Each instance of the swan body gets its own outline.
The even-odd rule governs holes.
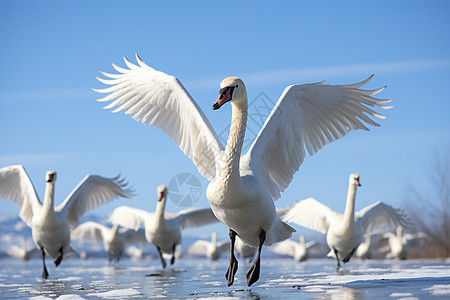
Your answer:
[[[370,235],[366,235],[365,238],[364,242],[361,243],[358,247],[356,251],[356,256],[363,259],[370,259],[372,255],[371,248],[371,242],[372,236]]]
[[[294,205],[290,210],[283,218],[287,222],[292,222],[304,227],[318,231],[326,234],[326,241],[331,251],[328,256],[336,258],[337,262],[338,270],[340,269],[340,259],[344,262],[348,262],[360,244],[364,235],[381,233],[388,228],[394,228],[399,225],[405,225],[406,221],[402,213],[398,210],[381,202],[377,202],[355,213],[355,199],[357,186],[360,186],[360,179],[359,174],[354,173],[349,176],[349,185],[346,206],[344,214],[339,213],[332,210],[328,207],[312,198],[301,201]]]
[[[136,54],[137,66],[124,59],[129,70],[113,65],[120,74],[101,73],[110,79],[97,79],[112,87],[94,90],[101,93],[111,93],[98,101],[111,101],[104,109],[116,108],[112,112],[123,111],[139,122],[159,128],[169,135],[186,155],[192,160],[200,173],[210,181],[205,194],[217,219],[230,229],[231,253],[237,235],[249,246],[258,247],[258,254],[263,245],[269,245],[289,238],[295,230],[280,219],[276,212],[274,202],[288,186],[306,156],[306,151],[312,156],[325,145],[340,138],[355,129],[369,130],[362,122],[378,126],[369,116],[385,118],[369,108],[371,106],[383,109],[392,108],[380,104],[392,101],[376,99],[369,96],[379,92],[385,88],[370,91],[358,89],[369,81],[371,77],[359,83],[347,85],[325,85],[321,83],[292,85],[285,89],[246,155],[241,154],[246,129],[248,114],[248,101],[244,81],[234,76],[223,80],[220,85],[219,99],[212,105],[215,111],[228,102],[232,105],[232,120],[226,148],[224,147],[203,112],[178,79],[148,66]],[[260,255],[256,257],[254,264],[247,274],[247,282],[249,286],[259,279]],[[231,254],[231,262],[227,277],[228,285],[232,285],[238,262]]]
[[[220,258],[221,254],[228,250],[229,246],[229,240],[217,241],[217,232],[212,232],[211,237],[211,241],[199,240],[192,244],[188,249],[188,253],[195,254],[204,255],[208,258],[212,260],[216,260]]]
[[[157,247],[163,268],[167,267],[163,254],[171,255],[171,265],[175,260],[175,254],[176,246],[181,243],[181,229],[204,226],[218,221],[210,208],[205,209],[197,208],[192,208],[183,210],[177,213],[173,213],[165,212],[165,208],[168,190],[163,184],[157,188],[158,196],[158,202],[156,207],[156,211],[152,213],[139,209],[123,206],[116,208],[112,213],[109,220],[114,224],[118,224],[127,228],[138,230],[140,226],[144,226],[146,240]]]
[[[75,239],[84,239],[93,242],[103,242],[104,249],[108,254],[110,262],[114,260],[119,261],[127,244],[133,244],[145,242],[145,234],[143,230],[133,231],[135,230],[120,229],[117,224],[110,228],[96,222],[89,221],[79,225],[77,228],[72,231],[72,237]]]
[[[46,189],[43,203],[41,203],[31,182],[23,166],[17,165],[0,168],[0,197],[17,203],[21,208],[19,216],[32,230],[32,237],[37,247],[41,252],[44,266],[43,277],[48,278],[48,273],[45,263],[45,254],[55,259],[55,266],[59,265],[63,258],[63,254],[74,251],[70,244],[70,227],[75,227],[78,223],[80,217],[89,211],[118,197],[129,197],[132,193],[124,187],[127,186],[118,177],[110,179],[95,175],[87,175],[64,201],[58,206],[54,207],[54,195],[56,176],[56,171],[47,171],[46,176]]]
[[[308,257],[308,249],[309,249],[318,243],[315,241],[311,241],[307,243],[305,241],[305,236],[301,235],[299,239],[299,243],[292,240],[286,240],[279,243],[273,246],[272,245],[272,250],[277,253],[291,256],[297,261],[305,261]]]

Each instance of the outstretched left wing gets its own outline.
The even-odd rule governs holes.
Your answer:
[[[370,235],[383,233],[387,231],[395,228],[398,226],[406,226],[407,221],[404,215],[401,211],[381,202],[377,202],[355,213],[355,220],[356,224],[360,224],[362,229],[363,234],[370,234]]]

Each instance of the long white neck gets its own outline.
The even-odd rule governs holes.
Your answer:
[[[211,238],[211,243],[214,248],[216,247],[217,243],[217,233],[215,232],[213,232]]]
[[[158,225],[159,226],[164,226],[166,225],[166,221],[165,220],[164,215],[166,200],[166,196],[162,196],[164,197],[159,201],[158,202],[156,207],[155,216],[156,216],[155,221]]]
[[[55,182],[47,182],[45,192],[43,207],[43,213],[47,215],[54,215],[54,196]]]
[[[344,223],[348,225],[349,227],[354,228],[354,222],[355,224],[354,218],[355,206],[356,186],[355,184],[349,184],[347,197],[346,206],[343,219]]]
[[[246,97],[245,101],[231,102],[232,108],[232,116],[230,130],[225,151],[225,159],[220,177],[228,182],[238,181],[240,177],[239,169],[241,153],[244,141],[246,128],[247,124],[248,114],[248,102]]]

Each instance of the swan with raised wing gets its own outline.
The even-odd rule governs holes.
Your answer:
[[[313,240],[306,243],[305,236],[301,235],[299,238],[299,243],[289,239],[281,242],[272,246],[272,250],[276,253],[291,256],[297,261],[303,261],[307,260],[308,256],[308,250],[318,244]]]
[[[211,237],[211,241],[202,240],[198,240],[191,245],[188,249],[188,253],[192,254],[203,255],[210,259],[214,261],[220,258],[221,255],[229,249],[229,241],[227,240],[217,241],[217,232],[212,232]]]
[[[143,230],[137,230],[139,231],[121,228],[117,223],[110,228],[97,222],[89,221],[80,225],[72,231],[72,235],[73,239],[82,239],[94,242],[103,242],[104,250],[107,252],[110,262],[119,261],[121,257],[126,245],[131,244],[140,244],[146,241],[145,238],[145,234]]]
[[[32,230],[33,239],[37,247],[41,251],[43,264],[42,278],[48,278],[48,273],[45,262],[45,255],[53,257],[56,266],[60,265],[64,254],[74,251],[70,244],[70,227],[76,227],[81,216],[86,213],[118,197],[129,198],[132,192],[126,189],[126,184],[119,177],[107,178],[95,175],[87,175],[61,204],[55,207],[54,202],[56,171],[50,171],[46,172],[46,186],[43,205],[40,201],[30,179],[23,166],[18,165],[0,168],[0,197],[17,203],[21,207],[19,216]]]
[[[347,263],[360,244],[364,235],[381,233],[390,228],[394,228],[399,225],[405,225],[406,221],[405,217],[401,211],[381,202],[377,202],[355,213],[355,200],[357,187],[360,186],[360,178],[359,174],[354,173],[349,176],[349,184],[346,205],[344,214],[339,213],[332,210],[328,207],[314,199],[310,198],[299,202],[291,208],[289,212],[284,215],[283,220],[287,222],[292,222],[304,227],[326,234],[326,241],[331,251],[328,256],[337,258],[337,270],[341,269],[340,260]]]
[[[130,229],[139,230],[140,226],[144,226],[146,240],[157,248],[163,268],[167,267],[164,256],[170,256],[170,263],[173,264],[175,262],[176,246],[181,243],[181,230],[187,228],[192,228],[206,225],[214,223],[218,221],[210,208],[192,208],[183,210],[176,213],[166,212],[165,211],[168,190],[164,184],[157,188],[158,198],[158,202],[156,206],[156,211],[153,213],[140,209],[123,206],[114,209],[109,219],[113,224],[118,224]]]
[[[248,116],[248,102],[245,84],[239,77],[228,77],[220,83],[219,97],[213,106],[214,111],[229,102],[232,108],[231,126],[226,147],[224,147],[203,112],[178,79],[148,66],[136,55],[138,66],[125,59],[128,70],[112,64],[120,74],[110,74],[100,71],[107,79],[97,78],[102,82],[113,86],[103,89],[93,89],[99,93],[111,93],[98,101],[111,101],[104,109],[116,108],[112,112],[123,111],[139,122],[159,128],[169,135],[186,155],[192,160],[200,173],[210,181],[206,193],[209,202],[216,217],[229,228],[230,244],[230,265],[226,273],[228,286],[233,284],[238,265],[233,251],[237,235],[247,244],[259,249],[251,269],[246,274],[248,286],[259,280],[261,246],[272,244],[289,238],[295,230],[280,219],[276,212],[274,202],[287,187],[306,156],[306,150],[311,156],[325,145],[340,138],[355,129],[369,130],[363,123],[378,126],[369,116],[385,118],[372,110],[370,106],[385,109],[392,107],[379,104],[390,102],[370,97],[384,89],[362,90],[358,88],[366,84],[373,76],[359,83],[347,85],[324,85],[323,82],[290,86],[285,89],[247,153],[241,157]]]

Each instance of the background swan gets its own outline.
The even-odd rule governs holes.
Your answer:
[[[32,256],[37,255],[39,252],[37,248],[35,247],[28,247],[26,241],[25,237],[21,237],[20,240],[21,246],[13,245],[7,249],[6,254],[12,257],[14,257],[19,258],[23,260],[27,260]]]
[[[111,94],[97,101],[112,101],[104,109],[116,108],[112,112],[123,111],[139,122],[159,128],[169,135],[186,155],[193,161],[200,173],[210,181],[206,194],[216,217],[230,229],[230,265],[226,274],[228,285],[233,284],[238,265],[234,253],[234,244],[237,235],[249,246],[258,247],[258,253],[252,266],[246,275],[249,287],[259,279],[260,253],[263,245],[269,245],[289,238],[295,230],[283,222],[276,213],[274,202],[287,187],[306,156],[306,150],[311,156],[325,145],[342,137],[352,130],[359,129],[369,130],[363,123],[379,126],[369,116],[385,118],[369,108],[370,106],[385,109],[392,107],[380,105],[391,101],[375,99],[370,96],[379,92],[385,88],[370,91],[357,89],[369,81],[371,77],[359,83],[347,85],[325,85],[321,83],[293,85],[286,88],[247,153],[241,157],[241,153],[247,124],[248,106],[246,87],[241,79],[234,77],[227,78],[220,83],[219,99],[213,104],[213,109],[218,109],[229,101],[232,107],[232,120],[226,148],[221,142],[200,108],[177,78],[155,70],[148,66],[136,55],[138,66],[125,59],[128,70],[113,65],[121,74],[100,73],[111,79],[97,79],[111,87],[94,91]]]
[[[372,255],[372,234],[371,236],[370,234],[365,236],[365,240],[359,245],[355,253],[357,257],[364,259],[370,259]]]
[[[48,273],[45,262],[45,254],[55,259],[55,265],[58,266],[61,262],[65,253],[74,251],[70,244],[70,228],[78,225],[79,218],[84,214],[118,197],[129,197],[132,193],[126,189],[126,184],[117,177],[110,179],[95,175],[87,175],[60,205],[54,207],[54,193],[56,177],[56,171],[47,171],[46,176],[46,187],[43,205],[39,199],[33,185],[23,166],[17,165],[0,168],[0,197],[17,203],[21,207],[19,215],[22,219],[32,230],[33,239],[37,247],[41,251],[43,264],[43,278],[48,278]]]
[[[201,208],[194,208],[186,209],[176,213],[165,212],[165,206],[168,192],[165,185],[162,185],[157,188],[158,198],[158,202],[156,206],[156,211],[152,213],[139,209],[123,206],[116,208],[112,213],[109,220],[114,224],[118,224],[127,228],[138,230],[140,226],[144,226],[146,240],[150,243],[156,246],[160,256],[162,266],[165,268],[167,264],[162,254],[167,254],[171,256],[170,264],[173,264],[175,260],[175,254],[176,246],[181,243],[181,229],[197,227],[207,225],[218,221],[210,208],[203,209]]]
[[[396,259],[403,260],[407,259],[408,253],[410,247],[417,248],[420,244],[426,240],[426,235],[423,233],[412,234],[403,232],[403,226],[398,226],[395,231],[395,233],[391,232],[384,233],[381,238],[377,245],[380,247],[379,251],[383,252],[388,251],[386,258],[392,258]],[[386,246],[382,247],[387,243],[387,248]]]
[[[297,261],[305,261],[308,257],[308,250],[317,244],[317,242],[313,240],[306,243],[304,235],[300,235],[298,243],[292,240],[286,240],[272,246],[272,251],[281,254],[291,256]]]
[[[204,255],[208,258],[212,260],[216,260],[220,258],[221,254],[225,253],[229,248],[229,241],[227,240],[217,241],[217,232],[212,232],[211,237],[211,241],[199,240],[193,243],[188,249],[188,253],[193,254]]]
[[[118,224],[116,224],[111,228],[105,226],[96,222],[89,221],[79,225],[79,226],[72,231],[72,235],[73,239],[82,239],[94,242],[103,242],[104,248],[108,255],[110,262],[114,260],[119,261],[127,244],[137,244],[145,242],[145,234],[144,230],[140,230],[136,231],[127,229],[120,229]]]
[[[249,259],[251,261],[255,256],[256,251],[256,247],[253,247],[246,244],[237,236],[236,238],[235,245],[235,249],[239,256],[240,256],[245,259]]]
[[[292,222],[310,229],[326,234],[326,240],[328,245],[331,250],[328,256],[336,257],[338,271],[340,268],[340,260],[347,263],[360,244],[364,235],[369,234],[375,234],[384,232],[389,228],[394,228],[399,225],[405,225],[406,221],[403,215],[399,210],[392,207],[381,202],[377,202],[355,213],[355,199],[357,186],[360,186],[360,178],[359,174],[354,173],[349,176],[349,184],[346,205],[344,214],[339,213],[332,210],[328,207],[312,198],[301,201],[294,205],[290,210],[283,218],[286,222]]]

